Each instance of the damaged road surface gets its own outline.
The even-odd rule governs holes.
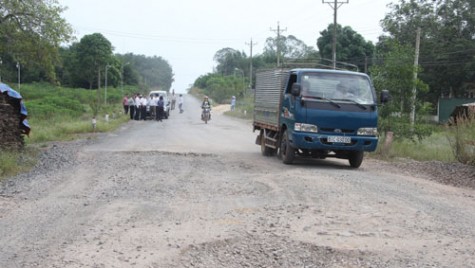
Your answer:
[[[184,114],[173,110],[169,119],[162,122],[132,121],[116,132],[100,135],[96,139],[51,145],[35,169],[28,173],[0,182],[0,267],[475,267],[475,193],[473,189],[442,185],[375,160],[367,159],[359,169],[351,169],[345,160],[299,160],[293,165],[284,165],[276,158],[262,156],[250,123],[221,115],[217,108],[212,113],[212,120],[206,125],[200,119],[199,102],[187,96]]]

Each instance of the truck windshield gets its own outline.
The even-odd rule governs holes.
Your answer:
[[[337,73],[305,73],[301,79],[301,83],[302,87],[301,94],[304,97],[330,99],[336,102],[351,102],[366,105],[375,103],[370,82],[366,77],[357,75]]]

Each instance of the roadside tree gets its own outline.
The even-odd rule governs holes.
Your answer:
[[[82,78],[87,81],[90,89],[100,87],[101,81],[100,76],[104,74],[106,65],[110,63],[112,56],[112,46],[109,40],[107,40],[101,33],[95,33],[90,35],[85,35],[80,41],[76,48],[77,64],[76,72],[79,72]]]
[[[412,47],[401,45],[393,41],[386,41],[383,47],[387,51],[377,55],[378,63],[372,66],[370,70],[375,87],[379,93],[383,90],[389,90],[392,97],[392,101],[381,107],[380,112],[381,117],[378,128],[384,133],[389,131],[394,132],[394,137],[397,139],[421,140],[431,134],[431,128],[423,123],[423,116],[430,112],[431,106],[416,97],[416,125],[411,124],[409,115],[411,110],[414,82],[414,71],[420,72],[420,69],[415,70],[413,65],[414,57]],[[422,94],[428,91],[428,86],[422,81],[419,78],[416,82],[416,87],[418,94]]]
[[[318,60],[316,52],[313,47],[307,45],[302,41],[293,35],[285,36],[282,35],[278,38],[271,37],[267,38],[265,47],[263,52],[261,56],[263,60],[267,66],[272,67],[276,66],[278,56],[280,56],[279,60],[281,64],[285,64],[297,60],[303,63],[307,60],[310,60],[314,62]]]
[[[430,91],[421,96],[435,105],[440,95],[465,97],[468,89],[475,79],[475,60],[475,37],[475,1],[453,0],[449,1],[443,0],[409,0],[390,5],[391,9],[382,22],[383,29],[389,34],[388,38],[396,40],[400,44],[414,46],[417,28],[421,28],[420,64],[424,70],[420,74],[420,78],[428,83]]]
[[[60,62],[59,53],[60,44],[71,40],[72,28],[60,15],[66,9],[59,5],[57,0],[4,0],[0,2],[0,56],[2,59],[2,77],[7,80],[14,80],[15,72],[17,62],[29,72],[21,80],[28,81],[32,81],[47,80],[51,82],[56,82],[55,67]],[[9,65],[9,69],[4,67]]]
[[[356,32],[349,26],[342,27],[341,25],[337,24],[337,29],[336,58],[338,62],[353,64],[357,66],[359,71],[363,71],[367,70],[374,51],[374,44],[370,41],[366,41],[360,34]],[[330,24],[326,29],[319,33],[322,35],[317,40],[317,44],[320,54],[323,59],[332,59],[333,33],[333,24]],[[348,67],[347,65],[342,67]]]

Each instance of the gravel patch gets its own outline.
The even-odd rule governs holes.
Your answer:
[[[35,212],[38,208],[44,224],[54,227],[31,231],[26,238],[35,240],[37,244],[23,248],[31,250],[17,263],[32,267],[34,261],[47,259],[42,267],[237,267],[446,267],[443,257],[431,259],[434,250],[443,250],[444,246],[454,258],[472,255],[471,239],[467,238],[472,232],[456,225],[439,224],[440,228],[432,226],[433,218],[426,210],[417,211],[401,210],[405,217],[383,214],[389,205],[384,203],[363,207],[345,201],[348,193],[339,189],[322,191],[336,180],[323,176],[317,179],[313,172],[323,174],[354,175],[364,171],[331,167],[301,168],[291,165],[289,174],[297,175],[293,179],[301,182],[300,195],[286,197],[288,201],[271,200],[283,198],[284,189],[292,185],[291,179],[280,182],[276,175],[262,170],[273,165],[281,167],[280,163],[265,159],[259,165],[230,156],[223,159],[214,154],[159,152],[83,152],[82,147],[96,143],[95,139],[68,142],[53,143],[43,150],[35,167],[28,173],[9,178],[0,182],[0,200],[5,197],[5,204],[10,204],[0,215],[14,210],[18,204],[24,204],[25,211],[3,221],[16,222],[17,217],[29,209]],[[389,162],[367,158],[369,168],[383,168],[387,172],[408,175],[462,188],[475,189],[475,167],[460,164],[431,161],[423,162],[408,160]],[[420,251],[413,254],[408,253],[411,249],[397,245],[385,251],[372,248],[370,241],[402,242],[417,243],[411,247]],[[325,244],[330,238],[340,242],[347,241],[367,240],[370,247],[342,246],[338,243]],[[69,171],[78,171],[78,167],[92,171],[77,181],[67,176]],[[301,196],[315,199],[315,209],[309,209],[308,205],[296,205]],[[295,236],[294,230],[302,230],[303,234],[313,236],[307,242],[301,241],[302,236]],[[342,186],[352,187],[347,178],[341,178]],[[52,202],[48,202],[47,193],[53,192]],[[180,170],[174,170],[176,163],[181,163]],[[413,236],[406,240],[407,232],[412,232]],[[132,169],[122,169],[127,164],[131,164]],[[305,171],[309,178],[299,178]],[[55,204],[57,200],[63,202],[60,207]],[[168,250],[169,255],[158,257]],[[362,226],[353,223],[359,219]],[[428,245],[418,246],[417,241]],[[361,199],[362,194],[352,194]],[[65,183],[69,179],[76,184]],[[66,237],[53,237],[62,234]]]
[[[475,166],[472,166],[459,163],[448,163],[437,161],[418,161],[407,159],[397,159],[396,161],[390,162],[382,162],[386,167],[392,169],[396,172],[401,173],[405,175],[416,176],[443,184],[463,188],[475,189]]]

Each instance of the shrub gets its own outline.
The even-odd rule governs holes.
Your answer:
[[[475,166],[475,114],[473,113],[466,116],[461,116],[456,118],[456,123],[452,121],[449,127],[448,137],[447,137],[451,146],[453,154],[458,161],[464,164],[469,164]]]

